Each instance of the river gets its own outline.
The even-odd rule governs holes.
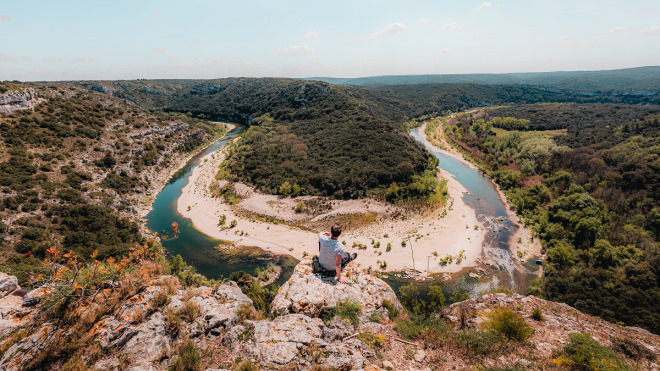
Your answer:
[[[483,260],[493,262],[487,269],[488,275],[480,278],[471,277],[467,274],[468,268],[454,276],[457,285],[463,290],[468,291],[474,295],[481,291],[500,286],[509,287],[516,291],[524,291],[528,285],[530,280],[536,277],[535,273],[539,268],[536,264],[536,257],[529,258],[526,264],[519,264],[515,251],[511,251],[512,237],[518,227],[509,218],[506,205],[500,197],[495,185],[490,178],[477,169],[458,159],[443,152],[438,152],[429,147],[425,147],[439,160],[439,167],[450,174],[467,190],[462,197],[464,202],[475,210],[478,220],[483,223],[487,230],[487,234],[483,246]],[[418,127],[411,130],[410,135],[418,141],[425,144],[421,134],[422,127]]]
[[[281,283],[288,278],[296,261],[291,256],[275,256],[255,247],[236,249],[221,249],[225,242],[211,238],[195,229],[190,219],[183,217],[177,210],[177,201],[187,183],[194,167],[198,165],[204,156],[223,147],[243,131],[243,127],[238,126],[225,136],[191,159],[181,170],[176,173],[155,200],[152,210],[147,216],[147,227],[161,236],[164,248],[171,254],[180,254],[185,261],[207,277],[219,279],[228,278],[231,273],[240,270],[253,274],[255,269],[271,262],[281,265],[284,269],[278,282]],[[509,247],[510,238],[516,226],[508,219],[505,206],[491,181],[478,170],[455,158],[440,152],[431,152],[440,160],[439,167],[453,175],[467,190],[462,199],[477,212],[479,220],[489,229],[483,247],[484,257],[496,264],[487,269],[488,276],[479,278],[469,277],[467,269],[454,275],[454,284],[463,290],[475,294],[491,286],[506,286],[523,290],[534,275],[532,271],[537,266],[516,264]],[[419,133],[420,127],[409,132],[415,139],[424,143]],[[403,282],[391,277],[388,281],[396,288]],[[172,222],[177,222],[180,233],[172,234]]]
[[[207,154],[214,152],[228,144],[233,139],[240,135],[245,128],[238,126],[227,133],[224,137],[210,145],[207,149],[196,155],[180,170],[172,177],[153,203],[152,211],[146,216],[147,226],[150,230],[158,233],[161,238],[163,247],[172,255],[180,254],[187,263],[195,267],[197,271],[210,278],[217,279],[229,278],[230,273],[241,270],[253,274],[256,268],[265,266],[270,262],[283,266],[282,279],[289,278],[296,260],[287,256],[275,256],[255,247],[228,250],[217,248],[227,244],[226,242],[212,238],[195,229],[190,219],[184,217],[177,211],[177,202],[182,193],[182,189],[187,185],[192,171]],[[177,222],[179,233],[173,234],[172,229],[172,222]]]

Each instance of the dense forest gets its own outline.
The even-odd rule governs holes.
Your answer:
[[[223,175],[246,181],[265,192],[278,193],[283,184],[298,185],[300,193],[345,198],[396,195],[388,198],[393,201],[427,196],[433,188],[433,161],[420,144],[407,137],[406,120],[435,112],[458,111],[474,107],[506,104],[512,102],[534,103],[545,102],[577,102],[658,103],[659,95],[617,95],[597,96],[529,86],[458,84],[433,84],[390,86],[374,88],[331,85],[323,82],[272,78],[230,78],[213,80],[151,80],[103,82],[76,82],[80,86],[120,97],[152,109],[168,112],[188,112],[196,117],[228,120],[251,126],[225,165]],[[396,192],[386,192],[391,186]]]
[[[432,84],[463,84],[468,83],[486,85],[526,85],[579,92],[585,95],[636,95],[657,94],[660,89],[660,82],[657,77],[660,73],[660,66],[648,66],[624,69],[597,71],[573,71],[490,74],[450,74],[438,75],[432,74],[418,75],[381,76],[354,78],[313,78],[314,80],[323,81],[338,85],[367,86],[376,87],[390,85]]]
[[[507,194],[511,204],[541,239],[548,263],[544,280],[531,286],[531,292],[555,301],[564,302],[586,312],[611,320],[647,328],[657,333],[660,329],[660,179],[660,109],[656,106],[609,104],[533,104],[482,109],[470,114],[461,114],[445,119],[445,135],[456,146],[494,177]]]
[[[168,174],[174,159],[213,138],[217,129],[211,125],[183,115],[156,115],[116,98],[86,90],[58,84],[36,84],[2,83],[2,90],[22,91],[28,87],[33,88],[41,101],[34,109],[18,110],[10,114],[0,116],[0,158],[0,270],[25,279],[27,271],[45,255],[45,250],[55,245],[65,250],[72,250],[83,256],[88,256],[97,249],[101,257],[125,255],[131,247],[143,240],[136,216],[137,208],[144,202],[152,180],[156,174]]]

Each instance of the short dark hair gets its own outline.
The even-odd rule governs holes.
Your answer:
[[[342,228],[340,224],[336,223],[331,227],[331,236],[334,237],[339,237],[342,231]]]

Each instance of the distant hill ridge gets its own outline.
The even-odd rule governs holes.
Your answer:
[[[516,84],[545,86],[574,91],[628,91],[632,93],[638,90],[653,91],[657,94],[660,89],[660,66],[648,66],[634,68],[594,71],[569,71],[491,74],[442,74],[420,75],[399,75],[350,78],[314,77],[308,79],[327,82],[338,85],[367,86],[401,85],[439,83],[471,83],[493,85],[509,85]]]

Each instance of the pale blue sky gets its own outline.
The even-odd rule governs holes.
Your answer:
[[[327,77],[353,77],[400,74],[494,73],[616,69],[660,64],[660,0],[571,0],[487,0],[468,1],[422,0],[393,1],[383,0],[186,0],[118,0],[106,1],[84,0],[0,0],[0,80],[54,80],[164,78],[215,78],[235,76]]]

